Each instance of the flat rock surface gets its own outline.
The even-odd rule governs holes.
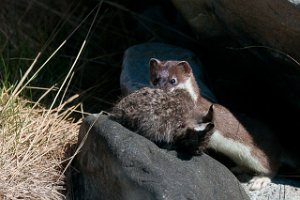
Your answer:
[[[78,145],[82,148],[76,158],[75,167],[80,171],[77,175],[77,179],[72,181],[75,183],[74,194],[75,199],[122,200],[207,200],[236,200],[249,199],[241,185],[229,170],[220,163],[207,155],[197,156],[193,157],[162,149],[149,140],[135,133],[130,131],[119,124],[102,115],[91,115],[85,119],[80,130]]]
[[[246,183],[242,183],[243,186],[252,200],[300,200],[300,181],[293,180],[291,179],[275,177],[272,181],[273,182],[264,188],[258,191],[250,191],[249,189],[249,185]]]

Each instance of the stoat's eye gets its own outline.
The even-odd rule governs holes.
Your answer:
[[[173,85],[176,84],[176,79],[172,79],[168,82],[171,82],[169,83]]]

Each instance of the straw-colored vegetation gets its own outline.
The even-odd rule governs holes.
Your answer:
[[[47,65],[48,59],[39,67],[34,67],[42,54],[40,52],[36,57],[20,79],[13,84],[2,81],[0,93],[0,167],[1,171],[0,178],[0,195],[1,199],[65,199],[67,180],[65,176],[67,170],[74,156],[70,150],[75,147],[80,123],[81,120],[76,120],[70,116],[80,107],[81,103],[69,106],[79,95],[76,94],[66,99],[66,95],[72,77],[71,75],[76,63],[76,59],[59,87],[54,86],[47,88],[33,87],[28,85],[39,76],[38,72]],[[45,90],[35,102],[22,95],[25,93],[34,93],[34,90]],[[46,107],[40,103],[51,94],[52,103]],[[7,67],[4,63],[2,66],[3,71],[8,71]],[[5,81],[7,76],[4,72],[3,76]],[[54,52],[49,58],[55,55]],[[81,55],[79,51],[78,57]]]
[[[0,194],[2,199],[63,199],[63,190],[65,190],[65,184],[62,164],[68,161],[67,150],[70,146],[76,143],[78,131],[79,122],[75,123],[72,121],[68,120],[68,116],[72,113],[71,109],[64,110],[63,105],[55,109],[48,110],[38,105],[16,96],[11,96],[12,90],[2,89],[0,96],[1,97],[0,106],[0,165],[1,172],[0,177]]]
[[[68,199],[71,194],[69,181],[72,168],[71,162],[75,156],[78,132],[81,121],[88,112],[99,112],[108,108],[117,97],[119,84],[119,73],[124,49],[135,42],[135,38],[124,25],[124,11],[108,1],[60,0],[3,0],[0,4],[2,8],[0,12],[0,171],[0,199],[34,199],[55,200]]]
[[[0,199],[30,199],[59,200],[64,199],[68,196],[67,185],[70,178],[66,176],[74,156],[80,123],[84,115],[82,103],[79,99],[80,95],[70,89],[74,75],[75,67],[85,47],[90,31],[86,31],[86,35],[81,41],[75,57],[72,61],[68,63],[57,61],[55,67],[51,61],[55,58],[61,56],[60,51],[69,41],[68,40],[85,21],[83,20],[67,32],[68,36],[58,45],[54,44],[50,45],[51,41],[55,41],[61,28],[52,33],[48,38],[44,34],[40,39],[45,42],[41,45],[37,39],[37,35],[43,34],[42,27],[34,28],[37,24],[27,24],[22,22],[35,3],[58,16],[57,10],[51,9],[44,4],[49,2],[38,2],[32,1],[28,2],[22,1],[3,1],[4,8],[0,15],[2,22],[0,37],[1,41],[0,62],[0,177]],[[97,16],[97,9],[93,9],[89,15],[93,14],[95,20]],[[94,20],[88,25],[93,28]],[[8,10],[15,10],[13,14]],[[13,21],[12,16],[17,20]]]

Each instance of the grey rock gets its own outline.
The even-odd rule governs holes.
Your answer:
[[[127,49],[124,55],[121,76],[120,81],[121,89],[124,95],[125,95],[145,86],[149,86],[150,81],[149,76],[149,62],[150,58],[156,58],[162,60],[185,60],[189,62],[191,66],[196,79],[201,91],[201,95],[213,102],[217,101],[215,97],[208,87],[205,81],[205,75],[204,70],[201,63],[195,54],[189,50],[174,46],[162,43],[144,43],[137,45],[133,46]]]
[[[206,155],[194,157],[185,156],[174,151],[168,151],[157,146],[149,140],[135,133],[128,130],[117,123],[102,115],[91,115],[85,119],[81,127],[80,131],[78,144],[81,149],[75,161],[75,166],[79,171],[76,182],[77,187],[74,199],[125,200],[200,200],[249,199],[239,182],[231,173],[228,169],[218,162]]]
[[[274,57],[280,57],[283,59],[287,59],[286,53],[299,61],[300,59],[300,11],[298,6],[299,0],[253,0],[249,1],[243,0],[235,0],[231,1],[221,0],[171,0],[175,6],[181,13],[192,27],[203,37],[209,38],[219,36],[229,36],[233,38],[244,46],[265,46],[265,49],[272,53]],[[253,50],[259,50],[262,48],[253,48]]]

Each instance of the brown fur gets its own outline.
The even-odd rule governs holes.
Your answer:
[[[280,146],[269,129],[262,124],[252,119],[242,116],[237,116],[233,114],[226,108],[221,105],[214,104],[213,109],[213,122],[215,126],[214,130],[218,130],[222,135],[224,137],[242,144],[251,150],[251,156],[257,159],[266,170],[266,172],[258,171],[237,161],[237,164],[246,169],[260,175],[265,175],[271,177],[275,175],[280,165]],[[192,83],[193,91],[197,97],[194,102],[198,110],[204,110],[209,108],[212,103],[201,96],[201,92],[197,84],[193,75],[192,70],[188,63],[184,61],[161,61],[157,59],[150,59],[150,81],[154,87],[163,89],[166,91],[176,91],[176,88],[180,88],[179,85],[190,79]],[[170,84],[170,79],[175,79],[177,80],[176,84]],[[225,154],[228,152],[220,152]]]
[[[130,94],[122,99],[119,103],[115,105],[111,113],[111,118],[128,128],[138,133],[155,142],[173,143],[174,144],[178,143],[179,146],[187,149],[195,153],[201,153],[203,148],[208,144],[202,141],[208,137],[203,137],[209,133],[212,128],[211,119],[206,118],[205,113],[201,114],[195,112],[195,105],[193,101],[185,90],[177,90],[173,92],[166,92],[160,89],[154,89],[145,87]],[[194,129],[201,124],[208,126],[204,131],[195,131]]]

